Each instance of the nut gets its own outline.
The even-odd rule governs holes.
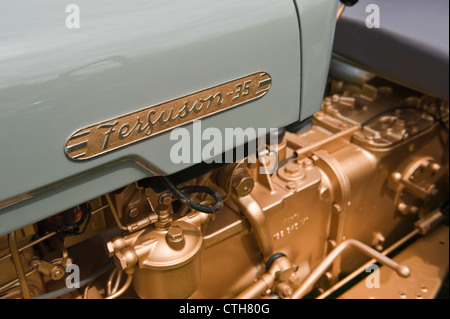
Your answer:
[[[124,270],[128,272],[133,272],[134,268],[138,261],[138,257],[135,251],[131,248],[127,248],[122,251],[115,254],[115,256],[114,260],[118,268]]]
[[[170,215],[168,206],[164,204],[159,204],[156,209],[158,216],[158,220],[155,224],[156,229],[157,228],[164,229],[170,227],[172,224],[172,219]]]
[[[106,250],[109,257],[112,257],[115,253],[120,251],[126,247],[127,245],[125,239],[121,237],[116,237],[111,241],[106,243]]]
[[[247,195],[250,194],[254,187],[254,180],[249,174],[246,169],[237,169],[233,178],[232,183],[233,190],[234,190],[238,197],[242,197]]]

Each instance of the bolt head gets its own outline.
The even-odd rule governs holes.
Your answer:
[[[52,280],[59,280],[64,277],[64,273],[65,274],[62,268],[60,267],[55,267],[51,272],[51,276]]]
[[[128,214],[130,218],[134,218],[138,216],[139,212],[139,210],[135,207],[134,207],[130,209]]]
[[[287,163],[284,169],[287,174],[294,175],[299,172],[299,168],[298,165],[293,162],[288,162],[290,163]]]
[[[172,242],[178,242],[184,239],[183,229],[181,227],[174,225],[176,226],[173,226],[169,227],[166,236],[167,240],[171,241]]]
[[[106,250],[109,257],[112,257],[113,256],[115,252],[114,245],[112,242],[107,242],[106,245]]]
[[[287,188],[291,190],[294,190],[296,188],[296,184],[293,182],[288,182],[286,185]]]
[[[122,253],[118,252],[119,253],[116,253],[114,260],[116,265],[119,269],[123,270],[127,269],[127,263],[126,258]]]

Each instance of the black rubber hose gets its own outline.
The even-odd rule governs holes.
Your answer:
[[[198,211],[210,214],[214,214],[218,212],[223,206],[223,199],[220,193],[210,187],[197,185],[183,187],[182,189],[178,189],[170,180],[167,176],[160,176],[163,183],[169,190],[173,195],[174,197],[179,199],[185,204]],[[191,194],[194,193],[204,193],[208,194],[212,196],[217,203],[213,206],[208,206],[200,204],[190,199],[186,194]]]

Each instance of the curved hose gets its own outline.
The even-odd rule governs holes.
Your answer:
[[[107,269],[113,265],[113,260],[111,257],[104,265],[89,276],[80,282],[79,287],[85,286],[87,284],[104,273]],[[68,288],[66,287],[61,289],[32,298],[35,299],[51,299],[56,298],[71,292],[77,289],[78,288]]]
[[[223,199],[220,193],[210,187],[197,185],[183,187],[182,189],[178,189],[166,176],[161,176],[162,181],[172,194],[176,198],[180,199],[183,203],[198,211],[210,214],[214,214],[218,212],[223,206]],[[211,195],[215,199],[216,203],[214,206],[207,206],[197,203],[185,195],[193,193],[205,193]]]

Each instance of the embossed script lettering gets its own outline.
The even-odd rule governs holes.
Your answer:
[[[271,85],[271,77],[266,73],[261,72],[232,81],[180,98],[154,106],[148,107],[144,109],[79,130],[72,135],[66,143],[65,152],[68,157],[73,160],[85,160],[142,140],[201,118],[206,117],[225,110],[262,97],[267,93]]]

